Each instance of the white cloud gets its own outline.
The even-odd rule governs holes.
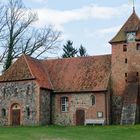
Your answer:
[[[27,0],[29,1],[38,3],[47,2],[49,1],[47,0]]]
[[[122,26],[118,26],[114,27],[111,27],[102,29],[97,32],[104,34],[113,33],[114,33],[118,32],[121,27]]]
[[[94,19],[108,19],[113,18],[117,16],[119,16],[127,11],[129,11],[129,6],[127,5],[123,5],[119,7],[104,7],[92,4],[93,5],[86,6],[79,9],[66,10],[60,11],[62,10],[49,9],[51,8],[34,9],[36,10],[38,14],[39,20],[35,25],[40,27],[44,25],[49,24],[54,25],[56,29],[63,30],[63,25],[70,22],[83,20]]]
[[[84,34],[85,34],[87,38],[96,38],[97,36],[101,38],[104,36],[108,35],[111,36],[109,35],[114,35],[120,30],[121,26],[117,26],[115,27],[109,27],[95,30],[92,31],[88,29],[84,29]]]

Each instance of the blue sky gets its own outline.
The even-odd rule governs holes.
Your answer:
[[[119,29],[124,23],[130,15],[132,12],[132,5],[131,0],[23,0],[24,4],[28,7],[34,10],[38,13],[39,20],[36,25],[36,26],[41,27],[52,24],[53,25],[55,29],[60,30],[62,33],[62,42],[60,48],[61,50],[66,41],[68,40],[72,40],[74,44],[74,47],[78,48],[81,44],[87,49],[87,53],[90,55],[95,55],[106,54],[111,53],[111,48],[108,42],[116,33]],[[140,16],[140,12],[138,3],[139,1],[137,0],[135,6],[136,4],[136,11],[139,16]],[[57,55],[60,56],[62,52],[63,51],[59,51]]]

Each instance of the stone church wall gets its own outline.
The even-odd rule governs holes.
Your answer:
[[[52,109],[51,105],[50,96],[51,92],[48,90],[44,89],[40,89],[40,124],[43,125],[50,124],[51,122],[50,121],[51,117],[50,119],[51,115],[50,117],[51,107]]]
[[[38,124],[37,113],[39,112],[37,111],[38,105],[37,101],[38,101],[37,87],[35,82],[31,81],[26,81],[24,82],[12,82],[0,83],[0,125],[11,125],[11,108],[12,104],[17,103],[20,105],[21,109],[21,115],[20,124],[23,125],[31,125]],[[4,116],[2,116],[2,109],[5,109],[6,111],[6,115]],[[27,108],[29,108],[29,116],[27,116]]]
[[[109,107],[108,109],[105,99],[106,101],[105,93],[101,92],[103,93],[86,93],[64,94],[59,94],[59,93],[54,95],[53,100],[53,105],[54,103],[53,110],[53,122],[54,124],[63,125],[76,125],[76,110],[81,109],[83,109],[85,112],[85,119],[103,119],[107,122],[105,123],[109,123]],[[61,100],[60,102],[61,97],[68,97],[68,112],[62,112],[61,109]],[[96,98],[95,99],[95,105],[92,105],[91,95],[92,96],[93,94]],[[102,112],[103,114],[103,118],[98,118],[97,116],[97,112]],[[107,102],[109,103],[108,100]]]

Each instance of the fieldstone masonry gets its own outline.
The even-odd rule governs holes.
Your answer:
[[[0,125],[11,125],[11,119],[10,121],[11,116],[10,111],[11,106],[15,103],[18,103],[21,107],[21,112],[22,116],[21,121],[21,125],[31,125],[38,124],[37,119],[36,119],[38,111],[37,112],[37,107],[38,103],[37,102],[38,98],[37,93],[37,88],[35,82],[8,82],[6,83],[1,83],[0,86],[0,121]],[[30,109],[30,115],[29,117],[27,116],[26,107],[29,107]],[[6,111],[6,116],[3,116],[2,118],[2,109],[5,109]]]
[[[76,110],[81,109],[85,111],[85,119],[104,119],[107,125],[109,122],[109,117],[106,111],[107,110],[109,109],[107,105],[106,103],[105,105],[105,94],[109,94],[107,93],[103,93],[103,92],[101,93],[85,93],[81,94],[73,93],[68,94],[66,93],[65,95],[61,94],[56,94],[54,98],[55,98],[54,103],[54,111],[53,109],[54,115],[53,122],[54,124],[67,125],[76,125]],[[67,112],[62,112],[61,109],[60,102],[60,98],[64,96],[67,96],[69,99],[69,111]],[[92,98],[91,100],[92,95],[95,95],[96,97],[96,104],[94,105],[92,105]],[[103,112],[103,118],[98,118],[97,116],[97,112]]]
[[[123,106],[122,111],[121,120],[121,124],[135,124],[136,122],[136,115],[137,105],[135,104],[131,104]]]
[[[40,124],[43,125],[50,124],[51,122],[51,113],[50,115],[51,111],[51,107],[52,108],[50,99],[51,93],[49,90],[44,89],[40,89]]]

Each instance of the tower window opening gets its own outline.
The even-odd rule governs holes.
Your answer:
[[[136,46],[136,49],[139,50],[140,50],[140,44],[139,42]]]
[[[127,45],[123,45],[123,52],[126,52],[127,50]]]
[[[137,71],[136,76],[139,76],[139,72],[138,73]]]
[[[125,77],[127,77],[127,73],[125,73]]]
[[[127,63],[127,57],[125,60],[125,63]]]

